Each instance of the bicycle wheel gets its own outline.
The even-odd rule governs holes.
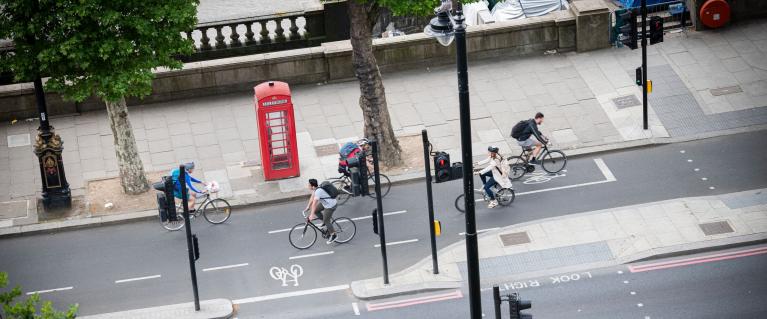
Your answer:
[[[223,199],[218,198],[212,200],[205,204],[202,210],[203,215],[205,219],[209,222],[213,224],[220,224],[228,220],[230,216],[231,210],[231,206],[227,201]]]
[[[312,246],[315,242],[317,238],[317,233],[316,229],[310,226],[306,223],[301,223],[296,225],[290,230],[289,237],[290,244],[294,247],[298,249],[306,249]]]
[[[331,184],[339,190],[337,198],[336,196],[337,205],[341,205],[345,203],[351,196],[351,185],[343,179],[335,179]]]
[[[516,180],[524,176],[527,172],[523,158],[519,156],[514,156],[507,158],[510,168],[510,177],[512,180]]]
[[[336,242],[345,243],[351,240],[355,236],[356,232],[356,225],[351,219],[344,217],[340,217],[333,220],[333,227],[337,235]]]
[[[460,194],[456,199],[454,204],[457,210],[463,213],[465,212],[465,205],[464,194]]]
[[[515,193],[513,189],[508,188],[505,188],[498,190],[495,195],[496,195],[496,199],[500,205],[504,206],[508,206],[509,205],[514,201],[515,197]]]
[[[552,174],[556,174],[565,168],[567,161],[565,154],[561,151],[557,150],[547,151],[541,159],[541,165],[544,170],[545,171]]]
[[[160,220],[162,227],[169,231],[175,231],[179,230],[184,227],[185,223],[184,222],[183,214],[179,213],[177,213],[177,219],[176,221],[172,221],[168,220],[164,221]]]
[[[380,180],[380,187],[382,195],[382,198],[386,196],[390,191],[391,185],[389,178],[383,174],[379,174]],[[375,175],[370,175],[368,180],[369,190],[369,196],[376,199],[375,186]]]

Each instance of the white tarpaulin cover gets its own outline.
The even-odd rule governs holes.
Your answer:
[[[568,5],[567,0],[505,0],[496,4],[491,13],[496,21],[500,21],[516,19],[527,17],[535,17],[544,15],[553,11],[568,9]]]
[[[479,18],[480,12],[484,11],[490,13],[489,7],[489,3],[485,0],[480,1],[474,2],[463,5],[463,12],[465,16],[465,21],[466,25],[475,25],[479,24]]]

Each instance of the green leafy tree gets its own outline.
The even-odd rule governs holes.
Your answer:
[[[388,166],[393,166],[401,163],[401,148],[394,134],[386,100],[385,90],[377,61],[373,53],[372,32],[382,8],[387,8],[395,15],[407,15],[430,16],[434,14],[433,10],[441,4],[441,0],[348,0],[348,13],[350,21],[350,38],[353,49],[352,56],[352,62],[356,77],[360,85],[360,106],[363,112],[365,127],[365,135],[375,137],[379,142],[382,163]],[[464,0],[468,2],[473,0]]]
[[[190,54],[194,51],[192,40],[182,37],[181,32],[193,29],[196,23],[197,0],[142,1],[138,0],[0,0],[0,38],[12,39],[16,52],[0,56],[0,63],[8,66],[18,80],[29,80],[40,74],[48,76],[46,88],[61,93],[66,99],[81,101],[94,95],[105,102],[112,131],[123,190],[129,194],[139,194],[149,189],[129,119],[125,98],[133,96],[142,97],[152,93],[153,70],[159,68],[178,69],[183,66],[176,56]]]
[[[35,293],[24,301],[13,302],[15,299],[22,295],[21,288],[18,285],[9,291],[4,292],[0,292],[0,305],[2,305],[2,312],[0,312],[0,318],[11,319],[72,319],[76,317],[78,305],[71,305],[68,310],[63,312],[55,310],[51,302],[47,301],[41,302],[39,295]],[[0,289],[4,289],[8,283],[8,275],[4,272],[0,272]]]

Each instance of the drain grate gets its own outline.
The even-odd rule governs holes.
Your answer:
[[[641,103],[636,96],[632,94],[632,95],[623,96],[616,98],[612,99],[613,102],[618,109],[622,109],[630,107],[637,106],[641,105]]]
[[[17,135],[8,135],[7,138],[7,144],[9,148],[12,147],[16,147],[27,146],[31,144],[31,141],[30,134],[19,134]]]
[[[526,232],[516,232],[518,233],[501,234],[499,236],[502,242],[503,246],[510,246],[524,244],[532,242]]]
[[[725,87],[713,89],[710,89],[710,93],[714,96],[718,96],[731,94],[743,92],[741,87],[736,85],[736,86]]]
[[[734,231],[727,221],[721,221],[719,222],[715,222],[699,224],[699,226],[705,235],[708,236],[735,232]]]
[[[318,157],[320,157],[338,154],[339,150],[339,146],[336,144],[329,144],[327,145],[315,146],[315,150],[317,154]]]

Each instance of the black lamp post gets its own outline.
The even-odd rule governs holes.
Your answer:
[[[71,194],[69,185],[66,179],[62,157],[63,143],[59,135],[54,132],[54,128],[50,126],[48,117],[44,91],[41,78],[38,75],[34,80],[34,86],[40,124],[34,146],[34,151],[38,158],[42,182],[42,194],[44,206],[48,209],[67,208],[71,208]]]
[[[449,2],[443,0],[443,5],[436,9],[436,17],[431,20],[430,25],[425,28],[424,33],[436,38],[441,45],[448,46],[455,38],[456,44],[460,117],[461,139],[463,169],[463,179],[465,206],[466,239],[467,263],[470,309],[471,319],[481,319],[482,317],[477,234],[476,230],[474,190],[473,181],[471,127],[467,63],[466,34],[462,10],[458,9],[452,19],[449,13]]]

